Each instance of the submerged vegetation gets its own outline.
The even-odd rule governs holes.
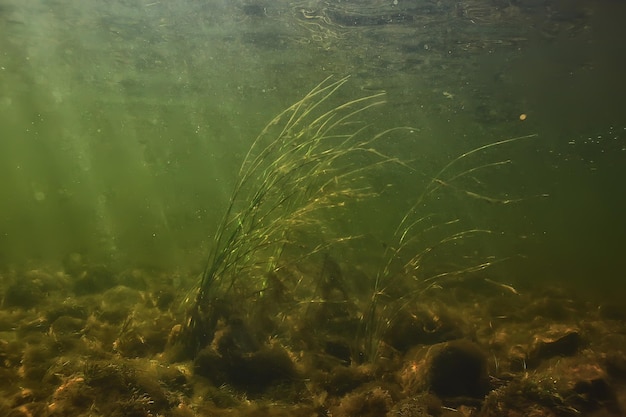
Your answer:
[[[256,299],[286,289],[286,283],[276,278],[281,268],[281,255],[286,246],[301,245],[292,236],[303,233],[321,235],[319,244],[302,252],[300,259],[322,252],[336,243],[355,238],[355,236],[333,236],[328,233],[324,219],[330,209],[340,209],[354,202],[375,195],[367,183],[367,172],[381,165],[402,162],[377,151],[376,142],[397,129],[367,135],[369,126],[358,122],[357,115],[383,103],[382,93],[351,101],[327,110],[322,106],[346,80],[333,81],[325,80],[302,99],[287,109],[270,122],[252,145],[240,168],[237,181],[224,216],[217,230],[185,329],[185,343],[194,351],[211,341],[218,320],[242,312],[224,311],[225,307],[244,303],[252,297]]]
[[[368,110],[384,103],[383,92],[332,106],[333,96],[348,79],[344,78],[337,81],[326,80],[271,121],[253,143],[242,164],[227,209],[214,237],[212,248],[197,288],[187,300],[187,319],[177,337],[175,355],[194,357],[208,346],[216,346],[225,329],[247,340],[233,342],[245,354],[276,338],[292,346],[300,342],[311,348],[331,349],[345,362],[373,362],[394,321],[413,308],[423,291],[443,285],[444,281],[469,275],[503,260],[493,257],[476,255],[476,248],[458,249],[474,237],[492,233],[489,229],[472,227],[462,218],[448,218],[429,207],[431,200],[442,202],[445,192],[491,204],[506,205],[519,200],[510,197],[502,198],[474,188],[482,173],[511,164],[511,160],[496,160],[484,156],[491,150],[534,137],[533,135],[504,140],[478,147],[455,158],[428,179],[412,205],[398,223],[379,259],[381,267],[370,279],[367,270],[356,277],[346,277],[345,263],[332,255],[338,244],[366,239],[362,234],[347,234],[339,227],[361,203],[379,196],[371,185],[379,167],[392,164],[409,173],[417,172],[414,163],[386,153],[379,147],[381,140],[399,132],[411,132],[412,128],[398,128],[377,132],[361,121]],[[452,267],[442,261],[442,271],[424,270],[426,258],[451,246],[456,256],[466,258]]]
[[[375,358],[382,338],[405,308],[419,302],[419,296],[428,289],[439,288],[447,281],[462,278],[483,270],[506,259],[492,256],[477,256],[475,246],[459,254],[466,258],[467,262],[437,269],[433,272],[425,268],[425,262],[430,255],[447,247],[459,247],[467,244],[468,240],[494,233],[491,229],[474,227],[461,218],[442,218],[441,214],[430,211],[429,200],[446,200],[440,194],[451,191],[464,197],[492,204],[505,205],[521,201],[526,198],[499,197],[487,191],[475,192],[468,183],[480,183],[478,178],[483,172],[512,164],[510,159],[466,163],[472,157],[516,142],[534,138],[538,135],[527,135],[490,143],[463,153],[449,162],[428,181],[414,203],[400,220],[385,251],[382,264],[373,281],[372,299],[364,316],[362,331],[363,355],[371,360]]]

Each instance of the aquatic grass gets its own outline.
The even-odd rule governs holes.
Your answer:
[[[391,164],[413,173],[419,169],[382,151],[379,141],[397,131],[412,129],[401,127],[377,132],[370,124],[362,122],[367,111],[385,103],[383,92],[334,105],[334,95],[347,81],[347,77],[336,81],[326,79],[298,101],[271,120],[253,142],[237,173],[237,179],[224,214],[218,226],[198,285],[190,299],[187,317],[180,338],[191,356],[212,342],[219,320],[244,316],[253,321],[264,315],[269,321],[284,320],[288,314],[292,323],[310,318],[311,306],[329,305],[343,303],[360,325],[352,329],[357,333],[352,353],[372,362],[389,327],[408,306],[419,301],[424,292],[485,269],[505,259],[488,256],[465,256],[464,252],[477,237],[495,234],[490,228],[471,227],[461,216],[448,218],[440,211],[444,193],[493,205],[508,205],[527,198],[502,197],[482,190],[480,176],[512,164],[511,159],[502,159],[499,150],[508,145],[536,137],[531,135],[498,141],[474,148],[452,159],[422,185],[414,202],[401,218],[383,254],[381,266],[370,282],[370,295],[345,294],[342,287],[342,300],[330,299],[322,294],[327,277],[323,267],[319,274],[292,276],[284,270],[287,263],[296,265],[316,254],[324,255],[324,266],[328,261],[328,252],[336,245],[363,237],[358,230],[346,233],[333,230],[333,225],[340,223],[343,211],[378,195],[371,185],[371,178],[378,168]],[[461,261],[453,265],[436,257],[450,253]],[[272,305],[271,294],[279,294],[276,298],[289,299],[290,305]],[[438,264],[435,269],[429,268],[434,259]]]
[[[366,181],[368,172],[382,165],[390,163],[403,164],[400,160],[386,155],[375,147],[377,142],[399,129],[391,129],[372,134],[370,125],[361,122],[358,117],[370,109],[384,103],[384,93],[378,93],[336,105],[329,104],[331,97],[349,78],[344,78],[334,81],[329,78],[319,84],[301,99],[272,119],[254,141],[242,162],[234,188],[222,219],[217,228],[204,269],[189,309],[182,337],[192,353],[211,343],[217,321],[225,317],[224,304],[266,291],[270,284],[267,276],[279,270],[281,254],[287,245],[307,246],[290,238],[292,231],[299,230],[323,235],[317,244],[302,250],[301,259],[323,251],[335,244],[356,238],[352,236],[335,235],[329,232],[325,223],[335,215],[329,215],[327,210],[338,210],[350,203],[373,197],[375,193]]]
[[[371,298],[363,314],[362,325],[357,336],[356,343],[365,360],[371,361],[375,360],[385,333],[401,312],[408,306],[419,301],[420,296],[430,289],[441,288],[450,280],[459,279],[488,268],[507,259],[489,256],[481,257],[469,257],[469,263],[446,269],[442,272],[430,272],[425,270],[425,263],[428,257],[447,247],[460,246],[477,237],[493,234],[491,229],[467,227],[461,218],[443,219],[440,213],[429,212],[429,202],[441,197],[442,191],[450,191],[463,197],[492,204],[507,205],[534,197],[545,197],[546,195],[526,196],[515,198],[492,195],[476,191],[462,181],[469,179],[472,184],[478,184],[477,175],[512,163],[512,159],[499,159],[499,155],[486,162],[471,162],[472,158],[517,142],[529,140],[538,136],[533,134],[492,142],[472,149],[454,158],[440,169],[425,185],[414,202],[401,219],[393,233],[390,244],[386,247],[382,264],[374,279]],[[402,288],[400,296],[390,295],[394,286]],[[470,167],[464,167],[462,163],[468,163]]]

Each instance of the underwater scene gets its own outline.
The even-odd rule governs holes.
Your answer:
[[[626,83],[626,2],[609,0],[0,0],[0,416],[21,417],[259,417],[415,417],[626,416]]]

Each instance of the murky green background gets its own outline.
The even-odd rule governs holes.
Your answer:
[[[494,174],[484,186],[499,196],[526,197],[521,203],[495,208],[464,199],[440,201],[432,210],[455,217],[459,212],[477,225],[497,231],[498,238],[484,239],[475,249],[513,258],[490,271],[498,280],[522,286],[547,279],[610,292],[624,288],[626,213],[626,54],[625,3],[616,1],[478,1],[339,0],[298,2],[250,0],[176,1],[34,1],[0,0],[0,268],[59,264],[68,254],[77,253],[95,262],[186,270],[199,269],[247,148],[268,121],[329,75],[352,78],[336,99],[348,100],[385,89],[388,105],[377,110],[375,127],[413,126],[417,132],[382,147],[424,169],[417,175],[392,169],[375,180],[385,190],[379,199],[352,213],[353,227],[371,237],[367,243],[354,244],[352,262],[376,257],[422,183],[448,161],[474,147],[506,138],[536,133],[539,137],[495,150],[495,159],[512,159],[511,169]]]

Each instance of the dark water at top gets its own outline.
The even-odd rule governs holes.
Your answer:
[[[0,269],[23,265],[54,265],[73,252],[98,262],[189,270],[200,268],[248,147],[267,122],[326,77],[352,77],[336,97],[337,103],[385,90],[387,105],[378,109],[371,121],[379,131],[394,126],[412,126],[416,131],[381,147],[418,168],[412,173],[396,169],[381,171],[371,180],[382,196],[350,214],[349,232],[367,235],[366,243],[355,243],[344,262],[360,263],[380,256],[391,234],[424,183],[453,158],[486,143],[534,133],[538,137],[491,149],[473,164],[512,160],[506,170],[487,171],[475,189],[500,198],[523,199],[517,203],[503,206],[460,194],[433,202],[428,211],[449,218],[463,218],[468,227],[490,228],[494,237],[477,240],[475,250],[510,260],[498,264],[489,272],[502,281],[522,286],[548,279],[609,293],[624,289],[626,210],[626,89],[625,3],[616,1],[348,1],[41,1],[0,1]],[[446,265],[464,254],[443,251],[434,262]]]

